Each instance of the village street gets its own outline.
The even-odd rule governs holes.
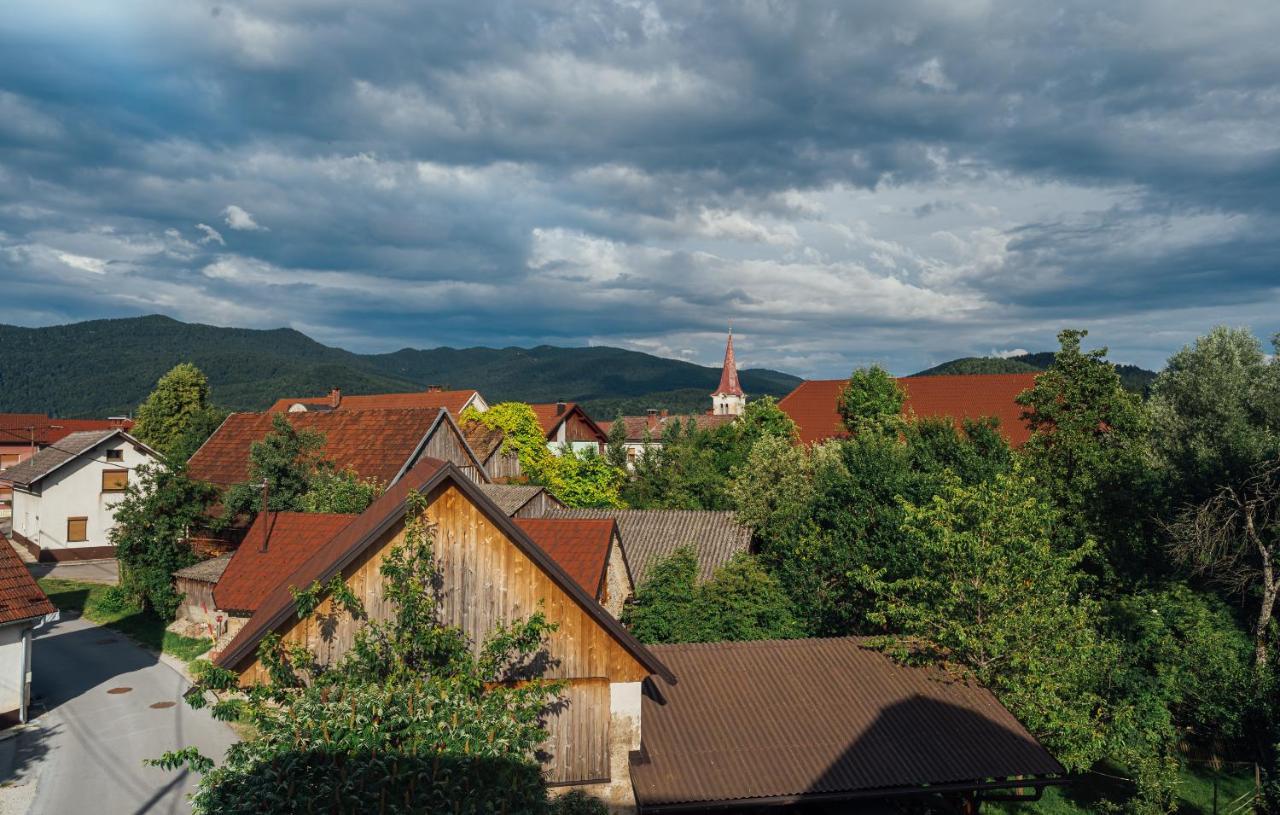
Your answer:
[[[177,747],[194,746],[217,759],[236,738],[232,730],[203,711],[192,711],[180,699],[188,683],[178,672],[123,636],[77,617],[65,619],[40,630],[34,642],[32,725],[0,744],[0,776],[10,785],[0,791],[0,812],[45,815],[70,812],[121,813],[182,813],[191,811],[186,797],[194,787],[194,777],[182,771],[169,772],[143,763]]]

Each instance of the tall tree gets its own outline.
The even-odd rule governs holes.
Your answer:
[[[304,497],[311,488],[313,478],[323,459],[320,451],[324,443],[324,436],[318,432],[296,429],[282,413],[272,416],[272,430],[262,440],[251,444],[248,469],[249,481],[230,488],[224,498],[223,523],[230,523],[242,516],[253,516],[262,509],[262,484],[266,484],[267,502],[265,507],[271,511],[301,511],[305,510]]]
[[[267,666],[270,680],[241,689],[238,674],[209,667],[185,697],[191,707],[203,707],[214,696],[213,715],[222,720],[247,722],[256,735],[230,746],[220,767],[191,747],[169,753],[152,762],[168,769],[185,765],[203,773],[192,803],[197,815],[273,812],[287,813],[388,811],[465,813],[526,812],[536,815],[549,811],[545,787],[534,754],[547,735],[540,721],[562,686],[540,678],[536,667],[548,633],[555,628],[540,613],[499,626],[480,643],[472,643],[460,629],[442,624],[435,596],[438,574],[423,497],[412,494],[403,543],[393,548],[380,567],[391,614],[374,620],[341,579],[297,593],[300,616],[332,619],[347,616],[365,621],[349,651],[331,666],[305,646],[287,645],[274,635],[265,640],[258,654]]]
[[[881,432],[897,428],[905,398],[905,392],[893,377],[877,364],[869,367],[855,370],[838,398],[837,407],[846,428],[853,433],[872,431]]]
[[[139,407],[132,432],[137,438],[171,459],[184,461],[204,439],[214,430],[225,414],[212,407],[209,401],[210,391],[208,379],[200,369],[190,362],[177,365],[158,380],[154,389],[143,404]]]
[[[617,468],[623,469],[628,466],[626,442],[627,442],[627,430],[624,416],[620,411],[610,426],[607,436],[606,457],[608,463]]]

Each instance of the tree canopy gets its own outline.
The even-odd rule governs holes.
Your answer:
[[[134,436],[169,459],[178,462],[185,462],[190,456],[216,428],[226,414],[211,405],[209,381],[200,369],[191,363],[182,363],[177,365],[158,380],[154,389],[138,409],[132,432]]]

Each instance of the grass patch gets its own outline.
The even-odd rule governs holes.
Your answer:
[[[1041,801],[1022,804],[989,804],[987,809],[1012,815],[1081,815],[1098,812],[1102,801],[1122,802],[1133,793],[1133,785],[1119,777],[1124,775],[1124,771],[1111,765],[1100,767],[1103,772],[1091,772],[1076,777],[1066,786],[1047,788]],[[1254,790],[1254,778],[1251,766],[1229,765],[1216,772],[1206,766],[1183,767],[1179,775],[1177,811],[1180,815],[1214,815],[1214,783],[1217,782],[1217,812],[1223,815],[1239,806],[1239,800]]]
[[[167,623],[151,612],[143,610],[125,600],[116,587],[103,584],[55,578],[43,578],[37,582],[59,610],[77,613],[88,620],[120,632],[147,648],[165,653],[188,662],[205,653],[213,644],[210,639],[184,637],[165,630]]]

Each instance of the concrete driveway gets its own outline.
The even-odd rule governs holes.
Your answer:
[[[41,629],[33,644],[33,691],[34,725],[0,744],[0,779],[11,786],[0,790],[0,811],[48,815],[77,812],[128,815],[190,812],[187,796],[194,788],[195,778],[184,771],[168,772],[142,763],[171,749],[193,745],[218,762],[236,738],[230,727],[213,719],[207,711],[192,711],[180,699],[188,684],[181,675],[123,636],[75,617]]]
[[[38,579],[46,577],[116,585],[119,581],[118,561],[114,559],[100,559],[102,560],[76,561],[53,563],[36,563],[28,564],[29,571]]]

